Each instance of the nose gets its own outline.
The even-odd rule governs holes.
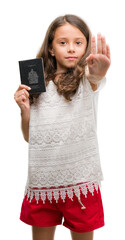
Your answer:
[[[73,53],[71,52],[75,52],[75,47],[73,43],[69,43],[71,44],[68,44],[68,50],[66,51]]]

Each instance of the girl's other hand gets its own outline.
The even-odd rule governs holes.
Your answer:
[[[107,71],[109,67],[111,62],[110,55],[110,49],[106,42],[105,37],[104,37],[99,33],[97,36],[97,44],[96,46],[96,41],[94,36],[92,36],[91,43],[91,53],[86,59],[88,67],[88,70],[86,71],[86,75],[89,80],[94,82],[95,81],[101,80],[106,74]]]
[[[14,95],[14,98],[19,107],[20,107],[21,111],[22,114],[30,110],[29,94],[29,92],[27,91],[31,90],[31,88],[25,85],[19,85],[19,88],[17,90]]]

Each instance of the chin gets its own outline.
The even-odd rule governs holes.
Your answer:
[[[68,68],[75,68],[77,64],[69,64],[70,65],[66,67]]]

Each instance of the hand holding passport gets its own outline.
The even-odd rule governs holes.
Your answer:
[[[20,70],[21,84],[23,84],[28,86],[32,89],[28,92],[34,94],[44,92],[46,92],[45,80],[44,79],[44,74],[43,59],[41,58],[37,58],[28,60],[20,61],[19,62],[19,68]]]

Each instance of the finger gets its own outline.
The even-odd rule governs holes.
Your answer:
[[[21,95],[15,99],[18,105],[21,106],[21,104],[23,104],[25,102],[26,98],[24,95]]]
[[[29,97],[29,93],[24,89],[23,90],[17,91],[15,95],[17,97],[21,96],[22,95],[26,95],[24,96]]]
[[[24,93],[26,97],[29,97],[29,92],[25,89],[23,89]]]
[[[100,54],[102,53],[102,43],[101,34],[99,32],[97,35],[97,53]]]
[[[92,36],[91,41],[91,52],[92,54],[96,54],[96,43],[95,36]]]
[[[92,64],[93,63],[94,55],[95,54],[91,54],[86,58],[86,62],[89,64]]]
[[[16,101],[17,102],[20,96],[24,97],[25,95],[25,101],[28,97],[29,99],[29,93],[24,89],[19,91],[14,95],[14,98]]]
[[[20,87],[16,90],[18,91],[22,89],[25,89],[29,91],[30,90],[32,89],[28,86],[23,84],[22,84],[18,86]]]
[[[106,55],[106,42],[105,37],[102,37],[102,54]]]
[[[16,91],[14,95],[14,99],[17,100],[20,96],[24,94],[24,91],[22,90],[18,91]]]
[[[110,53],[110,49],[108,44],[106,44],[106,55],[110,60],[111,58]]]
[[[22,95],[19,97],[21,103],[25,101],[27,99],[26,96]]]

